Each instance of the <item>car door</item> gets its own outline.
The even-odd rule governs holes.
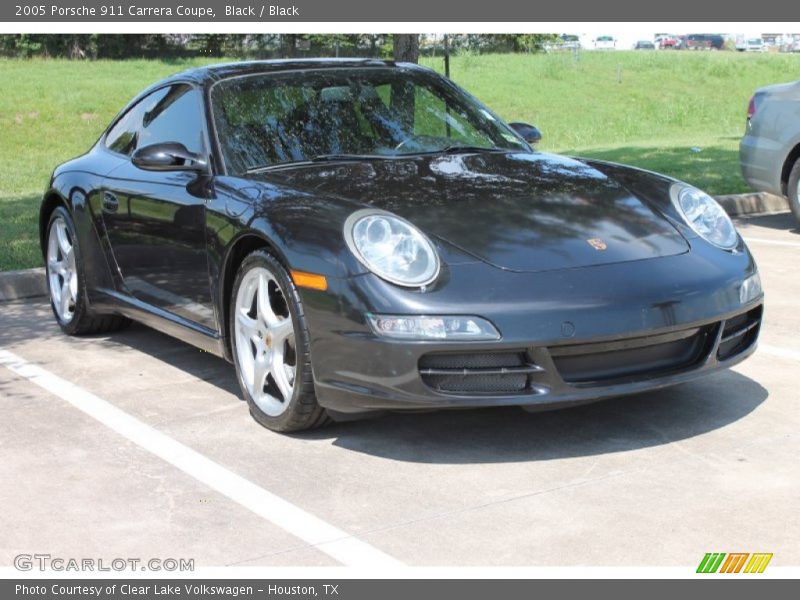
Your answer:
[[[136,149],[157,143],[178,142],[194,153],[208,156],[201,94],[189,84],[177,84],[159,89],[145,98],[110,130],[106,143],[108,150],[124,155],[127,159],[107,174],[103,182],[102,213],[111,252],[122,281],[123,291],[138,300],[213,330],[218,329],[210,289],[205,229],[206,211],[202,176],[192,171],[152,171],[139,168],[129,159]]]

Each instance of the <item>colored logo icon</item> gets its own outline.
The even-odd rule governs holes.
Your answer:
[[[770,553],[706,553],[697,568],[696,573],[763,573],[774,555]]]

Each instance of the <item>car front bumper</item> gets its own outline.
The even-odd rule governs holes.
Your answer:
[[[424,293],[398,289],[369,274],[334,282],[329,292],[302,292],[311,336],[312,365],[319,404],[336,413],[497,406],[554,407],[643,391],[680,383],[741,361],[754,351],[762,317],[762,296],[742,305],[739,294],[742,281],[757,270],[747,250],[713,261],[715,250],[704,246],[682,255],[652,260],[538,273],[509,273],[481,263],[466,264],[451,268],[442,287]],[[501,333],[501,340],[486,342],[402,341],[376,336],[365,321],[364,314],[478,315],[491,321]]]

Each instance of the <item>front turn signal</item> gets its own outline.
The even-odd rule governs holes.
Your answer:
[[[291,276],[296,286],[323,291],[327,290],[328,286],[326,277],[324,275],[292,270],[291,272]]]

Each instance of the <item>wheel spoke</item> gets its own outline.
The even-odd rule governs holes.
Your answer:
[[[69,250],[64,258],[64,262],[65,262],[68,269],[75,271],[75,257],[74,246],[71,246]]]
[[[59,276],[54,274],[50,279],[51,300],[54,307],[55,307],[60,311],[62,292],[62,282],[59,281]]]
[[[78,296],[78,289],[77,274],[75,270],[71,270],[69,274],[69,284],[70,294],[72,299],[74,303]]]
[[[48,241],[48,258],[54,260],[58,260],[59,248],[58,241],[56,231],[57,224],[55,222],[51,227],[49,234]]]
[[[294,384],[296,375],[296,367],[289,365],[284,365],[284,369],[286,372],[288,381],[289,381],[293,388]]]
[[[266,354],[260,354],[255,357],[253,373],[253,383],[251,391],[254,398],[259,398],[262,394],[266,379],[270,369],[271,362]]]
[[[243,309],[239,308],[237,311],[237,324],[243,337],[250,339],[257,335],[257,321],[249,317]]]
[[[269,331],[272,336],[273,342],[272,342],[275,347],[283,347],[284,341],[292,335],[294,331],[292,322],[290,318],[286,318],[277,321],[274,325],[270,326]]]
[[[55,259],[48,260],[48,266],[52,274],[60,275],[63,277],[65,273],[65,266],[64,261],[60,261]]]
[[[273,378],[283,398],[283,401],[288,403],[291,400],[293,388],[287,376],[284,361],[283,348],[281,345],[280,350],[277,346],[274,350],[271,372]]]
[[[60,304],[60,313],[62,318],[65,319],[68,317],[70,312],[69,307],[71,298],[70,285],[68,280],[64,280],[61,287],[59,300]]]
[[[63,258],[65,258],[69,256],[72,250],[72,245],[69,240],[68,237],[66,225],[61,221],[56,221],[56,233],[59,247]]]

